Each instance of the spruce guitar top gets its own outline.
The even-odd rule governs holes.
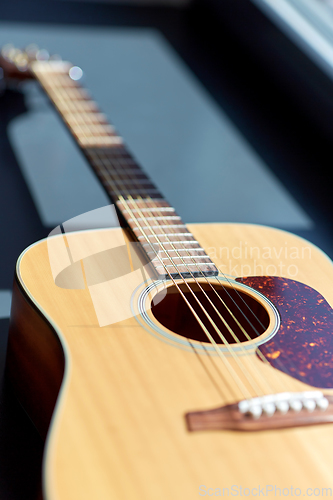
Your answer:
[[[190,500],[206,496],[332,496],[333,434],[333,424],[333,266],[329,258],[314,245],[290,233],[262,226],[239,224],[185,224],[136,162],[121,138],[80,83],[83,70],[67,62],[49,58],[47,52],[32,46],[23,51],[8,45],[2,49],[0,63],[6,80],[32,78],[39,81],[114,204],[65,222],[46,239],[29,246],[18,259],[14,284],[6,369],[17,396],[46,441],[43,474],[43,500],[157,500]],[[116,212],[122,227],[109,228]]]

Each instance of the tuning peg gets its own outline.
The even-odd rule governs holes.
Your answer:
[[[15,48],[12,44],[8,44],[3,47],[1,51],[1,55],[9,62],[15,64],[18,70],[20,71],[24,71],[27,69],[29,61],[27,56],[26,53],[17,48]]]
[[[29,60],[27,55],[26,53],[21,51],[17,51],[12,59],[16,66],[19,71],[26,71],[27,68],[29,64]]]
[[[17,50],[14,45],[9,43],[4,45],[1,50],[1,54],[6,60],[11,61],[15,55]]]

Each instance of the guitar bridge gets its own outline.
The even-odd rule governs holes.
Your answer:
[[[328,423],[333,422],[333,396],[323,394],[321,391],[303,391],[305,392],[291,393],[288,392],[268,395],[242,400],[236,403],[210,410],[191,412],[186,414],[187,427],[189,431],[218,430],[235,430],[250,431],[269,430]]]

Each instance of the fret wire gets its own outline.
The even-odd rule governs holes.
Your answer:
[[[148,178],[145,179],[131,179],[127,181],[127,185],[131,185],[132,184],[136,185],[137,182],[141,184],[141,185],[148,184],[151,186],[146,188],[152,190],[158,191],[157,190],[149,180]],[[119,176],[118,175],[116,180],[114,175],[112,175],[112,180],[107,179],[109,178],[105,178],[105,182],[109,185],[111,185],[116,181],[122,182],[125,179],[123,179]],[[101,173],[100,175],[107,177],[106,176],[106,174]]]
[[[59,108],[68,112],[73,112],[73,111],[77,113],[92,112],[92,113],[97,112],[98,109],[94,101],[80,101],[82,102],[74,101],[62,101],[61,99],[57,99],[57,105]]]
[[[166,233],[161,236],[177,236],[188,237],[192,237],[192,235],[189,231],[189,233],[183,232],[179,233]],[[152,235],[148,235],[149,238]],[[139,236],[138,236],[139,238],[141,237]]]
[[[78,87],[72,87],[68,89],[63,90],[61,87],[50,87],[49,86],[48,91],[51,96],[56,94],[57,98],[65,102],[72,101],[70,100],[83,101],[87,100],[91,101],[91,97],[88,92]]]
[[[209,257],[205,257],[201,255],[183,255],[180,257],[172,255],[172,257],[174,260],[181,259],[209,259]],[[213,262],[199,262],[199,264],[210,264]],[[170,260],[169,257],[161,257],[162,260]]]
[[[182,244],[184,246],[186,244],[196,244],[200,246],[199,242],[195,240],[177,240],[172,243],[177,244]],[[189,251],[197,250],[198,249],[190,248]],[[165,242],[166,245],[170,244],[169,242]],[[142,246],[143,246],[147,245],[143,243]],[[186,250],[184,247],[182,250]],[[203,251],[205,250],[203,249],[202,249]],[[171,234],[173,234],[172,232]]]
[[[108,124],[107,121],[106,116],[102,113],[90,113],[84,112],[86,113],[71,113],[67,116],[68,115],[64,114],[64,118],[68,123],[70,119],[75,122],[81,124],[91,123],[94,124]]]
[[[153,232],[152,229],[160,229],[161,226],[160,225],[156,226],[151,226],[151,225],[146,227],[142,226],[140,226],[151,231],[152,232]],[[182,226],[186,228],[186,230],[187,230],[186,226],[183,224],[178,224],[173,226],[178,227],[182,227]],[[164,227],[174,227],[170,224],[169,224]],[[128,223],[130,223],[130,219],[127,219]],[[181,220],[180,218],[179,216],[179,220]],[[136,219],[137,221],[137,218]]]
[[[152,188],[146,188],[136,189],[130,188],[129,192],[130,191],[132,194],[140,194],[146,196],[147,194],[158,193],[159,195],[159,191],[157,188],[153,187]],[[107,168],[105,173],[104,171],[100,172],[100,173],[104,178],[109,177],[109,179],[111,175],[111,179],[110,181],[106,180],[111,184],[114,183],[114,179],[113,172],[112,172]],[[111,160],[107,156],[105,160],[107,163],[107,167],[113,168],[114,162],[109,161]],[[144,172],[138,166],[137,172],[145,176]],[[150,180],[146,177],[147,181],[148,182],[153,186],[153,185]],[[122,180],[118,182],[121,184],[125,184],[123,180]],[[131,178],[130,183],[133,183],[133,180]],[[128,184],[128,180],[126,183],[126,188]],[[120,168],[118,171],[123,172]],[[124,194],[122,190],[121,189],[121,194]]]
[[[79,131],[81,132],[90,134],[91,132],[95,134],[100,134],[102,133],[114,135],[114,129],[115,128],[110,125],[102,124],[93,124],[93,123],[89,125],[82,125],[84,124],[76,125],[71,125],[72,129],[75,131]]]
[[[147,183],[151,184],[151,182],[147,176],[143,173],[138,172],[135,176],[135,180],[142,183]],[[123,181],[124,180],[126,180],[126,177],[124,173],[123,172],[120,176],[117,172],[113,172],[112,175],[114,179]],[[131,179],[129,179],[126,181],[132,183],[135,182],[132,177]],[[103,175],[102,173],[101,171],[101,175]],[[106,180],[107,180],[110,182],[107,178]]]
[[[155,266],[156,269],[160,268],[171,267],[177,269],[182,267],[186,269],[189,266],[194,267],[197,269],[198,269],[198,265],[206,266],[210,266],[215,267],[215,264],[211,262],[209,263],[204,263],[182,264],[177,265],[173,264],[166,264]],[[170,260],[169,258],[168,260]]]
[[[161,211],[171,212],[175,212],[175,209],[172,207],[162,207]],[[142,208],[141,211],[143,212],[150,211],[150,209],[146,208]],[[160,210],[157,208],[152,208],[151,210],[156,211]],[[133,212],[137,212],[139,210],[133,209],[132,210]]]
[[[163,208],[172,208],[175,212],[175,209],[169,205],[167,201],[165,199],[153,198],[149,198],[148,202],[160,203],[158,204],[165,203],[165,205],[158,205],[161,206]],[[136,199],[138,200],[133,200],[137,203],[143,202],[146,203],[145,200]],[[125,200],[128,201],[127,205],[130,206],[129,203],[132,201],[130,200]],[[135,210],[131,207],[130,207],[132,212]],[[142,209],[143,208],[140,208],[140,212]]]
[[[167,228],[177,228],[182,227],[186,228],[186,225],[184,224],[175,224],[171,225],[172,224],[168,225],[157,225],[151,226],[153,225],[145,226],[139,226],[143,229],[150,229]],[[136,218],[135,220],[137,220]]]
[[[178,216],[168,216],[162,217],[164,216],[159,216],[157,217],[147,217],[146,220],[180,220],[182,219]],[[136,218],[135,220],[140,221],[145,219],[138,217],[140,218]],[[135,219],[129,218],[128,221],[131,221]]]
[[[118,173],[131,175],[135,175],[140,174],[138,175],[143,175],[146,177],[147,177],[145,173],[140,169],[139,168],[133,169],[126,169],[122,168],[118,169],[114,168],[114,172],[118,174]],[[95,162],[95,160],[92,160],[93,163],[95,163],[97,169],[101,167],[100,166],[102,163],[102,161],[98,162]]]
[[[205,254],[205,250],[203,248],[199,248],[189,249],[189,250],[185,248],[177,248],[177,251],[180,252],[204,252]],[[206,258],[206,255],[197,256],[200,257]],[[147,254],[153,253],[151,251],[147,251]],[[175,251],[172,249],[168,251],[171,252]]]

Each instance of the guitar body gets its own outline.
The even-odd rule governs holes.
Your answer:
[[[203,344],[194,340],[188,348],[178,340],[184,338],[160,325],[150,312],[152,324],[146,326],[135,316],[100,327],[88,286],[80,289],[57,286],[52,276],[47,241],[43,240],[29,247],[19,259],[15,286],[8,348],[7,371],[20,399],[43,435],[47,435],[43,476],[44,500],[157,500],[186,500],[209,496],[228,496],[263,496],[257,488],[263,488],[265,496],[286,496],[286,488],[292,496],[312,495],[318,496],[315,489],[330,488],[333,468],[333,425],[321,425],[252,431],[218,430],[190,430],[185,416],[188,412],[214,409],[243,398],[219,356],[211,351],[197,350]],[[287,270],[298,281],[319,292],[332,307],[333,303],[333,269],[331,261],[319,249],[302,239],[286,232],[260,226],[235,224],[188,225],[190,230],[215,263],[229,275],[233,268],[239,277],[253,274],[254,265],[265,273],[283,262],[282,275],[290,279]],[[255,353],[256,341],[249,341],[247,351],[236,352],[250,372],[259,374],[263,381],[297,391],[312,388],[304,382],[262,362]],[[128,307],[128,297],[136,298],[138,292],[128,276],[123,276],[117,288],[119,306]],[[120,241],[123,236],[129,241],[128,234],[119,228],[90,232],[93,239]],[[228,353],[224,354],[237,371],[237,360]],[[260,249],[250,256],[250,247]],[[295,344],[295,355],[302,345]],[[268,315],[273,316],[268,303]],[[333,393],[326,387],[325,394]]]

